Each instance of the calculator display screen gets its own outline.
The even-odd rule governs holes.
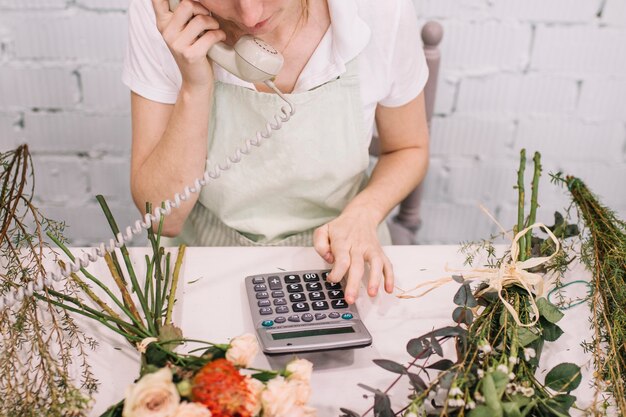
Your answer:
[[[294,338],[314,336],[339,334],[356,333],[352,326],[348,326],[346,327],[340,327],[317,329],[306,330],[287,332],[281,332],[271,333],[273,340],[289,339]]]

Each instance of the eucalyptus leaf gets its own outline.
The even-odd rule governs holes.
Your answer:
[[[472,311],[465,307],[458,306],[460,307],[456,307],[452,314],[452,318],[455,323],[460,324],[465,324],[469,326],[473,321],[473,316]]]
[[[430,340],[430,344],[432,351],[434,351],[437,355],[442,356],[443,356],[443,350],[441,346],[437,340],[434,336],[431,336]]]
[[[408,373],[408,376],[411,384],[415,389],[416,391],[420,392],[426,389],[427,385],[426,384],[420,376],[414,373]]]
[[[396,415],[391,408],[390,400],[388,396],[382,392],[378,391],[375,395],[374,408],[374,417],[393,417]]]
[[[421,337],[419,338],[411,339],[407,344],[407,352],[413,357],[419,359],[425,359],[432,355],[432,350],[429,345],[428,341]]]
[[[556,323],[561,320],[564,315],[557,307],[545,298],[541,297],[536,300],[537,307],[541,316],[551,323]]]
[[[360,417],[360,414],[357,413],[351,410],[344,408],[340,408],[340,410],[343,414],[339,417]]]
[[[428,366],[425,368],[432,369],[443,371],[447,370],[454,365],[454,362],[448,359],[442,359]]]
[[[360,383],[359,383],[356,385],[364,389],[373,393],[376,393],[380,391],[376,389],[368,386],[364,384]]]
[[[463,284],[465,280],[463,279],[465,278],[461,275],[452,275],[452,279],[456,282],[460,284]]]
[[[578,387],[582,379],[580,367],[572,363],[561,363],[550,370],[546,376],[545,381],[546,386],[558,392],[570,392]]]
[[[477,301],[472,293],[469,283],[465,281],[459,288],[454,296],[453,301],[456,305],[470,307],[475,307],[478,305]]]
[[[399,374],[406,374],[407,372],[406,368],[402,365],[396,362],[390,360],[384,359],[376,359],[372,361],[377,365],[391,372]]]

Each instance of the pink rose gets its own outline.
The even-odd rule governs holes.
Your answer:
[[[250,415],[254,417],[259,415],[262,407],[262,403],[261,398],[262,393],[265,388],[265,384],[257,379],[246,376],[246,382],[247,386],[250,393],[248,397],[246,408],[250,413]]]
[[[269,381],[266,388],[261,395],[264,417],[316,417],[316,410],[307,406],[302,402],[303,396],[308,396],[308,392],[306,388],[309,385],[299,381],[289,381],[280,376],[278,376]]]

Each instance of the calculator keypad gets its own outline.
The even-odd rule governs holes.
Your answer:
[[[314,272],[281,274],[253,277],[250,282],[256,296],[259,314],[266,317],[265,322],[272,321],[277,324],[289,322],[296,323],[323,320],[327,318],[334,319],[342,318],[347,319],[349,314],[342,314],[334,310],[343,310],[349,307],[344,298],[344,292],[340,283],[332,283],[327,281],[328,271],[318,271]]]

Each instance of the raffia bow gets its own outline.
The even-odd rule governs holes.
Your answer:
[[[548,262],[560,251],[560,242],[548,227],[541,223],[535,223],[518,232],[513,239],[509,253],[503,259],[500,267],[496,269],[473,269],[468,272],[458,270],[454,272],[462,272],[463,281],[471,281],[478,280],[488,285],[488,287],[480,291],[477,295],[496,291],[500,300],[518,325],[524,327],[531,327],[539,321],[539,311],[533,296],[539,297],[543,295],[544,287],[544,280],[540,274],[530,272],[527,270]],[[549,256],[532,258],[522,261],[517,261],[519,253],[519,239],[533,228],[542,228],[555,243],[555,251]],[[510,303],[506,301],[502,295],[502,289],[516,284],[522,287],[531,295],[530,302],[534,317],[530,323],[522,323],[517,312]],[[397,296],[401,298],[414,298],[419,297],[448,282],[453,281],[452,276],[441,279],[420,284],[415,289],[425,285],[432,284],[431,288],[416,296],[407,295],[408,290]]]

